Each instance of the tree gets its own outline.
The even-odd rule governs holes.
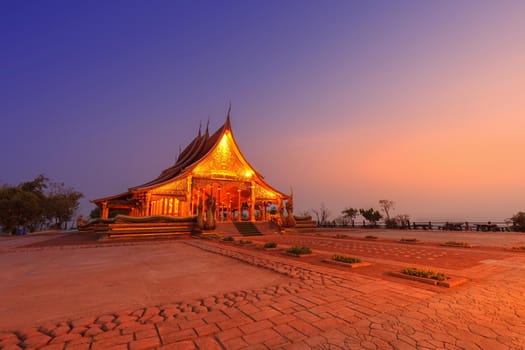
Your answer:
[[[98,206],[91,210],[91,211],[89,215],[90,219],[96,219],[101,217],[101,211],[99,207]]]
[[[330,215],[330,213],[329,211],[324,204],[325,203],[321,203],[320,210],[312,209],[312,211],[316,216],[318,225],[323,226],[327,224],[327,221]]]
[[[70,220],[79,206],[78,200],[84,195],[71,188],[66,188],[63,183],[55,184],[48,184],[49,179],[43,175],[39,175],[32,181],[20,183],[18,186],[3,185],[0,189],[0,224],[5,232],[12,232],[19,228],[33,231],[42,227],[49,221],[55,221],[61,228],[64,223]]]
[[[4,232],[12,232],[15,228],[18,222],[18,218],[15,212],[16,208],[14,204],[18,191],[16,188],[7,185],[3,185],[0,189],[0,224],[2,227]]]
[[[364,209],[359,209],[359,213],[368,221],[369,221],[372,226],[376,226],[378,221],[382,218],[382,216],[380,212],[372,208],[366,210]]]
[[[47,218],[54,223],[57,228],[66,229],[67,227],[67,222],[71,220],[79,206],[79,199],[83,197],[83,194],[74,190],[73,188],[64,186],[64,183],[52,183],[50,186],[50,190],[47,198],[46,213]]]
[[[525,231],[525,212],[521,212],[521,211],[511,217],[511,220],[513,224],[514,229],[518,231]]]
[[[381,199],[383,200],[379,200],[379,204],[380,210],[381,210],[385,213],[387,221],[388,220],[390,220],[390,211],[394,209],[395,205],[395,202],[391,200]]]
[[[354,227],[354,220],[357,215],[358,215],[359,211],[358,209],[350,207],[349,207],[340,212],[343,214],[343,218],[351,219],[352,227]]]

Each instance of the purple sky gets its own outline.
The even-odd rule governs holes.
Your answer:
[[[525,100],[525,1],[494,1],[156,1],[13,1],[0,3],[0,110],[2,122],[0,183],[18,184],[43,173],[55,181],[62,181],[87,195],[80,210],[86,215],[93,206],[86,200],[114,194],[154,178],[174,161],[180,149],[193,139],[201,122],[205,125],[209,117],[212,132],[223,123],[231,99],[233,131],[244,154],[269,183],[287,193],[293,185],[297,212],[326,205],[335,218],[345,206],[369,207],[386,198],[397,202],[396,214],[410,214],[413,219],[502,220],[525,208],[524,162]]]

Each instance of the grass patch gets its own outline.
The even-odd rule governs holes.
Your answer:
[[[413,243],[419,242],[419,240],[415,238],[402,238],[401,237],[400,242]]]
[[[368,235],[364,237],[367,239],[376,239],[379,237],[371,235]]]
[[[277,243],[275,242],[268,242],[264,244],[263,248],[266,249],[275,248],[277,247]]]
[[[525,246],[517,246],[513,247],[514,251],[515,250],[525,251]]]
[[[232,236],[228,236],[221,239],[224,241],[227,242],[234,242],[234,238]]]
[[[468,242],[464,242],[452,241],[448,241],[443,244],[451,246],[465,247],[469,247],[472,245]]]
[[[359,263],[363,261],[359,258],[355,257],[351,257],[339,255],[336,255],[332,256],[332,258],[333,260],[341,262],[350,264],[355,263]]]
[[[312,252],[310,248],[305,246],[295,246],[288,249],[287,252],[293,254],[298,255],[311,254]]]
[[[427,278],[436,280],[441,281],[445,280],[446,276],[442,273],[429,270],[423,270],[416,268],[411,267],[413,268],[404,268],[402,271],[403,274],[419,277]]]

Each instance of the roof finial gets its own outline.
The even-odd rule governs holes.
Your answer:
[[[201,120],[199,123],[198,137],[199,136],[200,137],[201,136],[202,122]]]
[[[227,114],[227,121],[231,120],[230,119],[231,108],[232,106],[231,101],[230,99],[229,106]]]
[[[205,132],[206,137],[210,136],[209,135],[209,129],[210,117],[208,114],[208,118]]]

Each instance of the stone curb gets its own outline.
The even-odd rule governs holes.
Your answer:
[[[323,259],[322,262],[343,266],[351,268],[356,268],[369,266],[372,264],[368,262],[352,263],[347,263],[330,259]]]
[[[402,278],[410,280],[428,284],[448,288],[453,288],[466,282],[467,280],[463,278],[450,278],[444,281],[440,281],[433,279],[415,276],[405,274],[398,272],[389,272],[388,275],[395,277]]]

